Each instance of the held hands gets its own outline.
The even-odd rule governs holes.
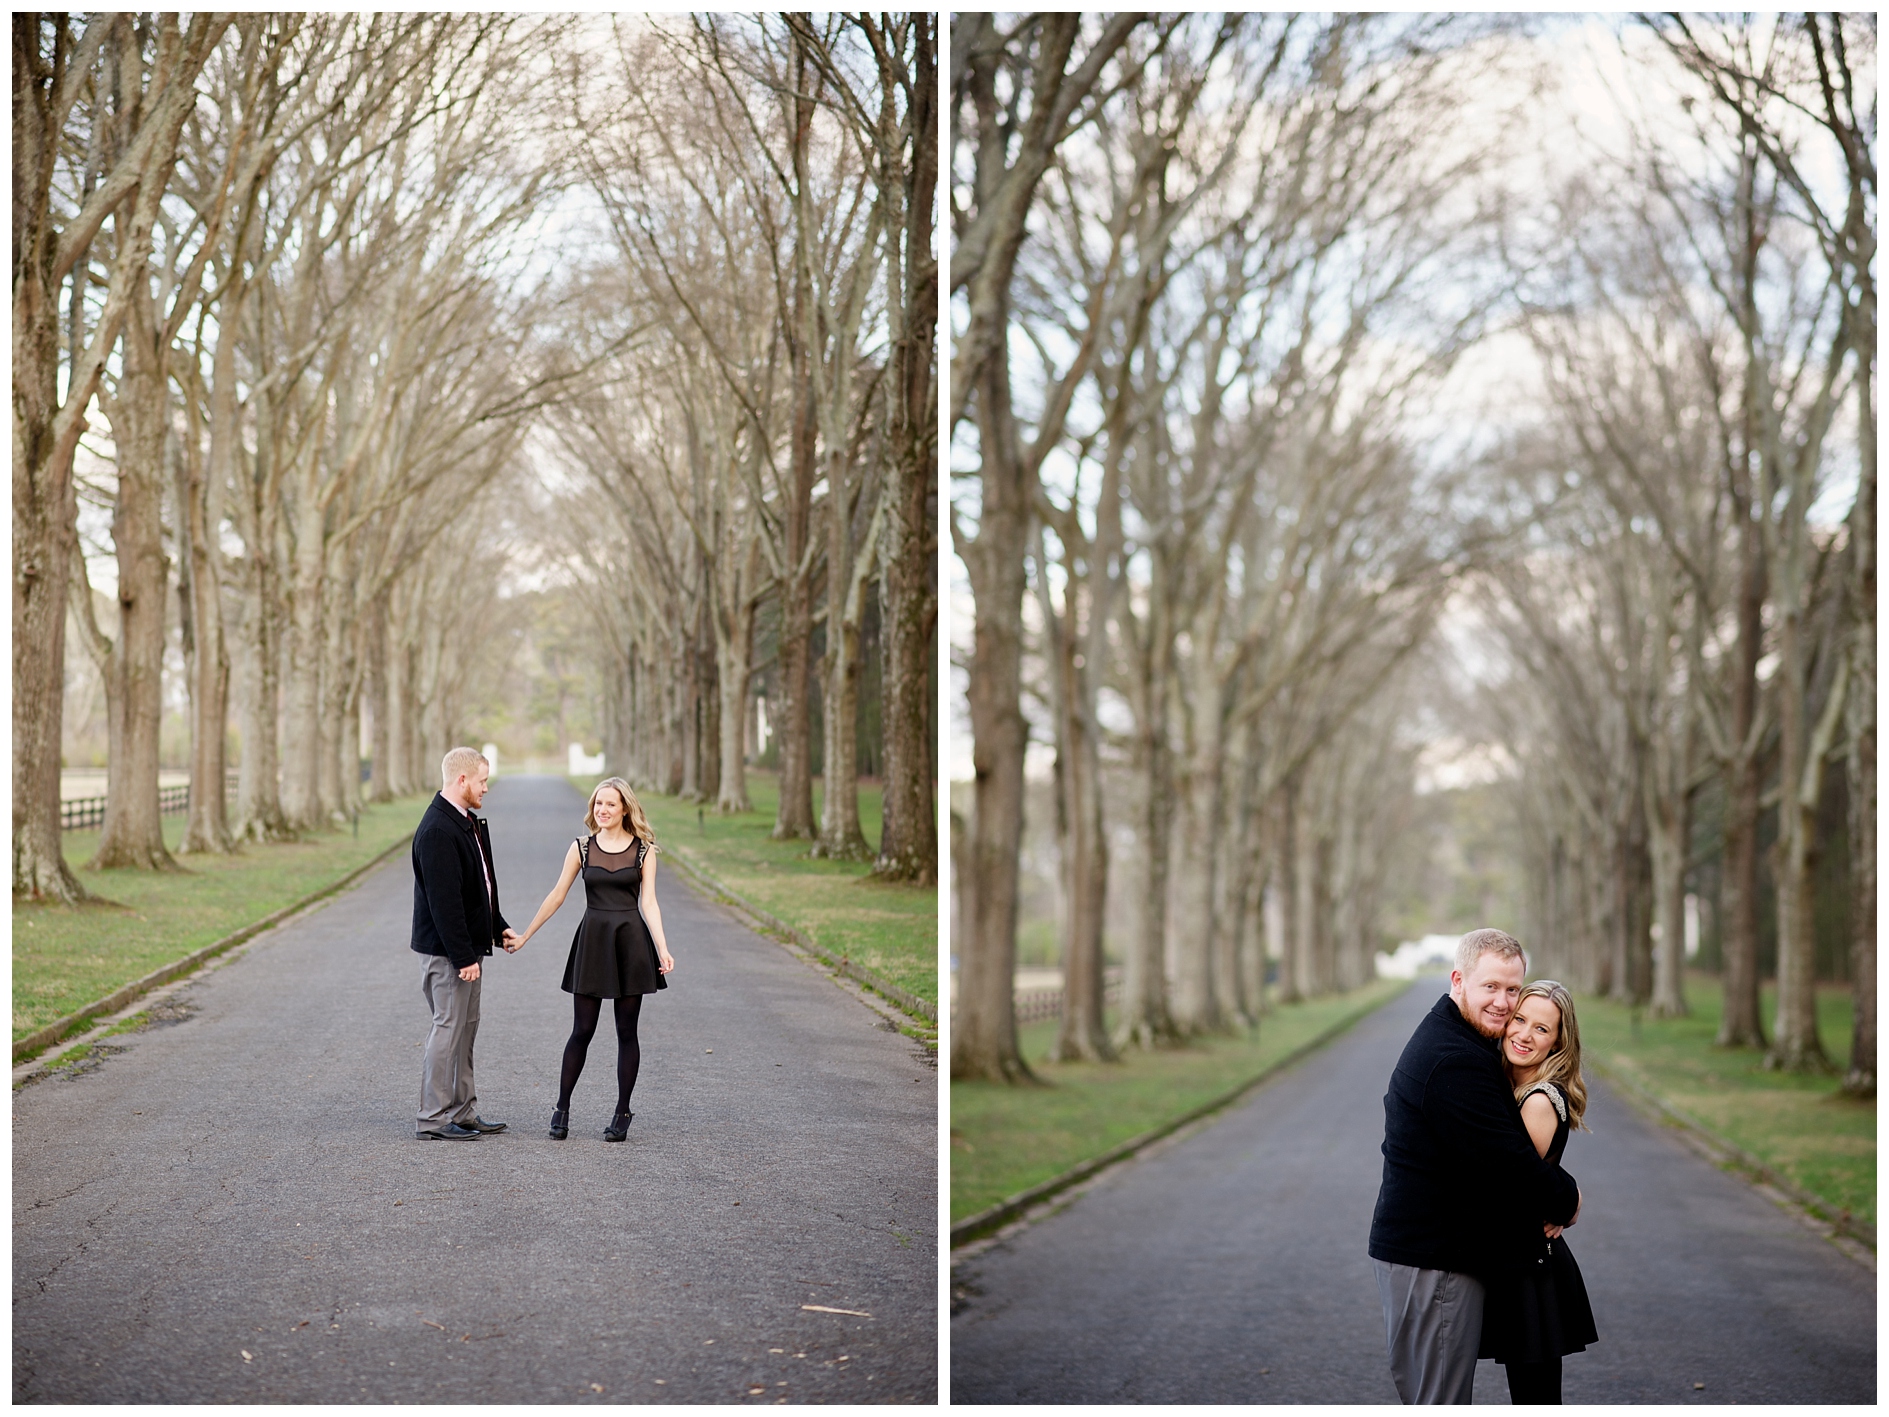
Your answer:
[[[503,931],[502,938],[502,947],[509,953],[515,953],[525,943],[528,936],[521,936],[515,930],[508,928]]]
[[[1561,1235],[1566,1227],[1549,1224],[1544,1224],[1543,1228],[1545,1237],[1549,1240],[1553,1240]],[[1577,1208],[1574,1216],[1566,1224],[1570,1227],[1577,1222],[1582,1202],[1582,1195],[1577,1185]]]

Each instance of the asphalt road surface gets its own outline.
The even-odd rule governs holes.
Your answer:
[[[1381,1309],[1365,1247],[1381,1174],[1382,1096],[1398,1053],[1442,986],[1425,980],[1210,1125],[1119,1168],[1068,1207],[957,1265],[953,1291],[966,1296],[951,1324],[952,1402],[1168,1402],[1393,1403]],[[1735,1178],[1722,1173],[1597,1087],[1587,1117],[1594,1134],[1575,1131],[1564,1163],[1584,1189],[1584,1212],[1567,1236],[1587,1282],[1601,1341],[1563,1364],[1568,1403],[1874,1403],[1876,1396],[1876,1278]],[[1475,1400],[1508,1403],[1503,1369],[1480,1363]],[[1473,1197],[1465,1197],[1465,1225],[1473,1225]]]
[[[85,1075],[34,1082],[14,1097],[14,1400],[48,1402],[934,1402],[937,1398],[937,1073],[920,1048],[819,974],[661,872],[657,888],[677,972],[643,1010],[643,1059],[628,1142],[601,1141],[614,1103],[615,1040],[606,1010],[575,1097],[568,1141],[546,1137],[571,1001],[558,987],[583,888],[521,953],[489,960],[475,1057],[480,1112],[511,1131],[462,1143],[414,1139],[421,1047],[430,1024],[409,939],[413,876],[403,853],[332,903],[276,931],[186,991],[187,1019],[112,1040],[125,1048]],[[554,880],[565,847],[581,828],[582,800],[561,778],[501,778],[486,801],[505,913],[521,931]]]

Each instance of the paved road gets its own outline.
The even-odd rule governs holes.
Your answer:
[[[971,1291],[950,1332],[952,1401],[1395,1403],[1366,1239],[1381,1172],[1382,1092],[1404,1042],[1441,990],[1425,979],[1311,1060],[1271,1083],[1212,1125],[1122,1168],[1069,1207],[959,1265],[954,1288]],[[1588,1111],[1593,1134],[1575,1132],[1566,1163],[1584,1188],[1584,1215],[1568,1236],[1587,1280],[1602,1341],[1563,1367],[1568,1402],[1874,1402],[1876,1393],[1876,1279],[1735,1179],[1721,1173],[1598,1089]],[[1485,1361],[1477,1372],[1477,1402],[1508,1402],[1503,1370]]]
[[[132,1036],[93,1073],[31,1084],[14,1099],[14,1400],[51,1402],[936,1401],[937,1391],[937,1074],[919,1049],[823,977],[690,894],[670,871],[658,878],[667,934],[678,963],[673,986],[646,1003],[635,1121],[626,1145],[601,1142],[614,1100],[614,1041],[606,1016],[575,1098],[570,1140],[545,1137],[570,1006],[558,983],[583,892],[522,953],[490,963],[477,1050],[481,1112],[513,1130],[461,1144],[414,1140],[420,1049],[429,1024],[408,939],[412,874],[403,856],[320,910],[277,931],[189,989],[190,1018]],[[582,818],[581,799],[560,779],[503,778],[486,801],[508,916],[523,928]]]

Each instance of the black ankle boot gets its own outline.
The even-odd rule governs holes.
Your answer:
[[[554,1109],[549,1130],[550,1139],[559,1140],[567,1139],[568,1134],[568,1124],[569,1116],[568,1109]]]
[[[603,1134],[605,1142],[619,1143],[625,1141],[633,1113],[626,1111],[616,1114],[611,1123],[605,1130]]]

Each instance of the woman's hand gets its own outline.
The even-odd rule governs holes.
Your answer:
[[[660,948],[659,953],[659,973],[666,974],[672,972],[675,966],[673,958],[665,948]]]

